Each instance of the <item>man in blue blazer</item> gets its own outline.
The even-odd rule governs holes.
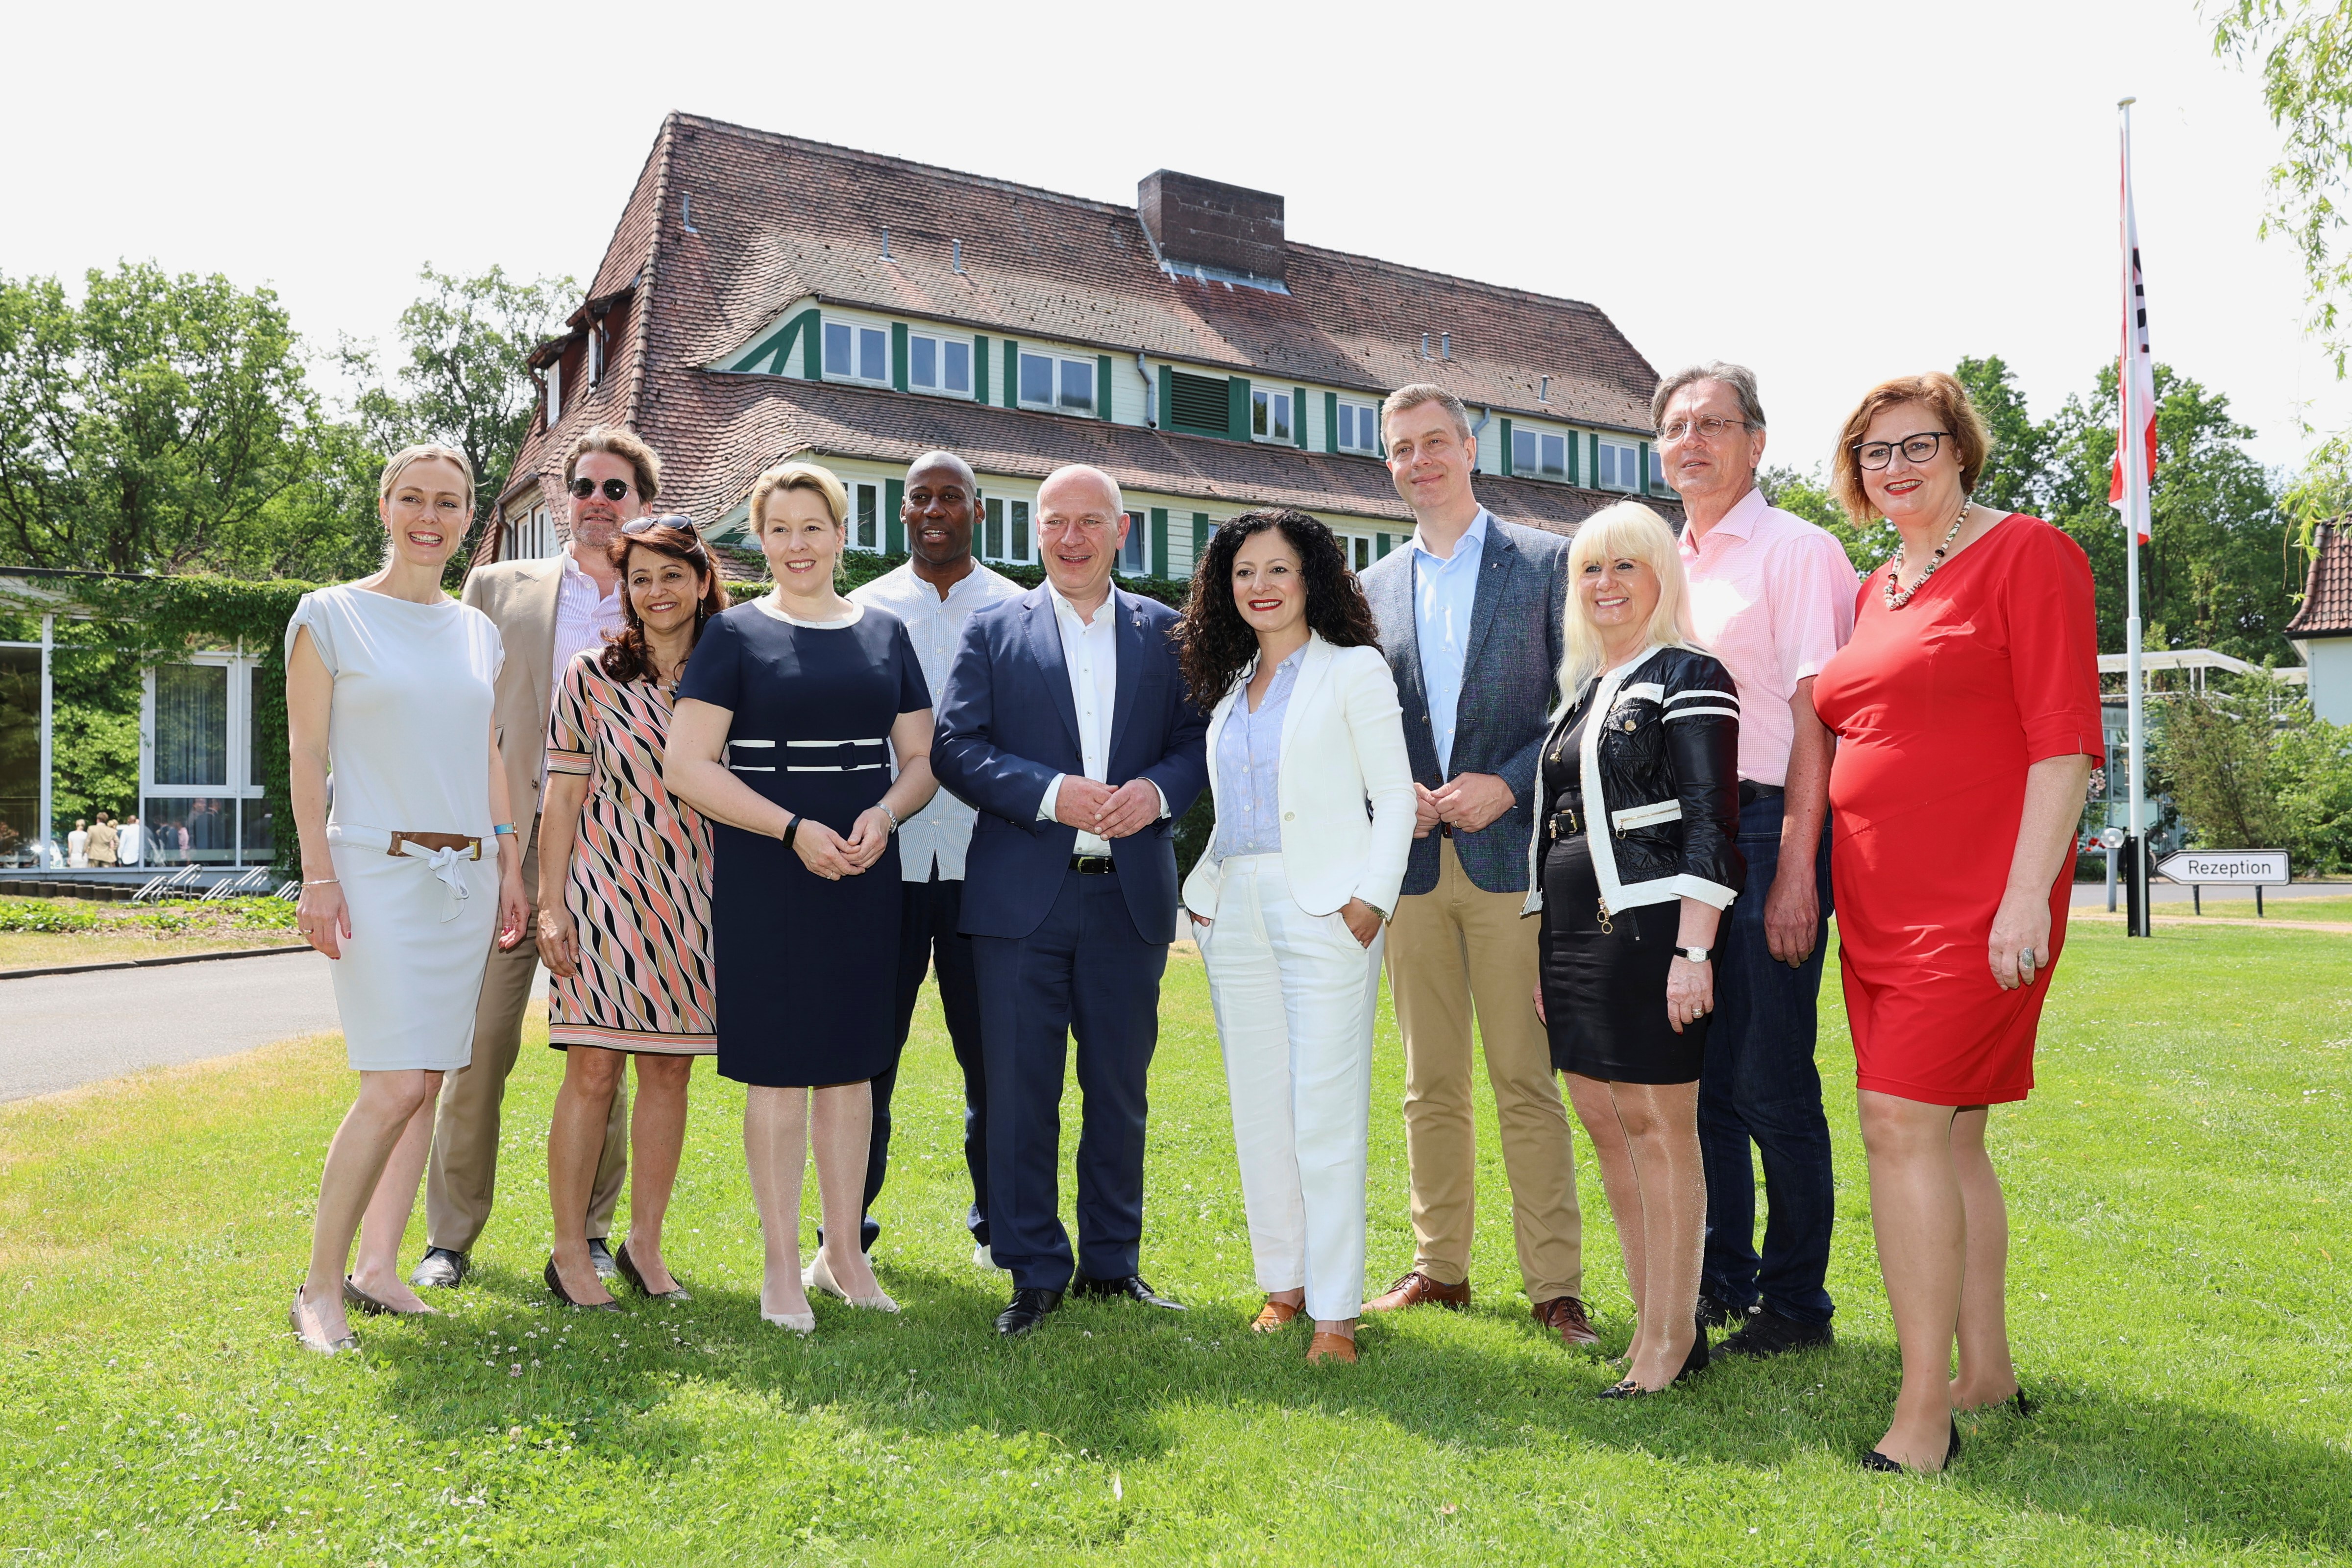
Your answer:
[[[1360,579],[1399,688],[1418,805],[1416,837],[1387,942],[1386,964],[1406,1062],[1406,1123],[1415,1262],[1367,1311],[1467,1305],[1475,1215],[1474,1021],[1496,1100],[1523,1287],[1537,1321],[1574,1348],[1598,1344],[1581,1294],[1580,1219],[1570,1127],[1532,995],[1538,972],[1538,923],[1522,919],[1538,758],[1564,651],[1566,538],[1496,520],[1472,493],[1477,450],[1462,403],[1445,388],[1418,384],[1391,393],[1381,412],[1391,477],[1418,524],[1406,546],[1370,566]]]
[[[1173,647],[1174,610],[1114,588],[1111,571],[1129,524],[1117,483],[1097,469],[1076,465],[1055,471],[1038,492],[1038,537],[1047,584],[971,615],[940,702],[932,764],[941,784],[979,811],[967,862],[961,931],[974,939],[987,1100],[991,1248],[1016,1287],[997,1331],[1024,1334],[1059,1306],[1076,1266],[1078,1294],[1119,1297],[1177,1310],[1139,1276],[1148,1068],[1156,1046],[1159,990],[1178,910],[1174,826],[1205,785],[1204,717],[1190,701]],[[1084,1116],[1076,1159],[1078,1252],[1058,1218],[1059,1109],[1069,1035],[1076,1034]]]

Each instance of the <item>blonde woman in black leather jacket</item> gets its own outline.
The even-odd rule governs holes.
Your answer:
[[[1738,695],[1726,667],[1690,643],[1684,573],[1671,530],[1650,508],[1626,501],[1587,519],[1570,548],[1561,688],[1566,699],[1541,752],[1527,913],[1540,913],[1542,969],[1537,1001],[1573,1105],[1590,1137],[1619,1235],[1637,1316],[1624,1380],[1601,1394],[1617,1399],[1656,1392],[1707,1364],[1707,1342],[1694,1321],[1706,1222],[1705,1184],[1696,1129],[1697,1082],[1714,990],[1710,953],[1722,914],[1745,885],[1745,863],[1738,848]]]

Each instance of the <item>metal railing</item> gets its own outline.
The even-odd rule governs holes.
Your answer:
[[[132,902],[150,902],[161,900],[194,883],[199,874],[199,868],[189,864],[171,872],[162,873],[148,879],[132,897]]]

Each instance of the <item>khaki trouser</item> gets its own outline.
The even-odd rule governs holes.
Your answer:
[[[492,1209],[500,1134],[501,1102],[508,1078],[519,1058],[521,1025],[539,961],[535,942],[528,933],[512,950],[491,949],[478,1005],[471,1063],[446,1077],[439,1097],[426,1184],[427,1246],[462,1253],[472,1250]],[[614,1095],[587,1216],[586,1235],[590,1239],[607,1238],[625,1176],[629,1115],[626,1073],[623,1074]],[[537,824],[521,864],[524,888],[535,892],[539,881]],[[536,909],[526,921],[525,932],[536,933]],[[544,1138],[536,1147],[544,1159]]]
[[[1520,916],[1526,895],[1483,891],[1465,873],[1451,839],[1443,839],[1438,885],[1430,893],[1402,897],[1388,935],[1387,961],[1392,1001],[1407,1058],[1405,1110],[1416,1270],[1443,1285],[1459,1284],[1468,1278],[1475,1219],[1475,1142],[1473,1110],[1473,1008],[1497,1107],[1502,1154],[1511,1190],[1515,1240],[1527,1297],[1533,1303],[1581,1294],[1581,1222],[1570,1124],[1551,1067],[1548,1037],[1531,999],[1538,973],[1538,921]]]

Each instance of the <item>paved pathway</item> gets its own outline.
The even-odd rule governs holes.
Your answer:
[[[338,1029],[327,959],[306,953],[0,981],[0,1101],[49,1093],[144,1069],[237,1053],[292,1037]]]
[[[2263,888],[2263,896],[2265,906],[2298,898],[2352,898],[2352,881],[2326,882],[2301,882]],[[2193,889],[2189,887],[2152,879],[2150,885],[2151,904],[2158,906],[2173,903],[2191,904]],[[2108,898],[2104,881],[2073,884],[2072,907],[2078,909],[2095,906],[2104,910]],[[2208,900],[2252,901],[2255,896],[2252,887],[2223,887],[2208,885],[2203,890]],[[2124,908],[2124,891],[2119,885],[2116,892],[2117,911]]]

